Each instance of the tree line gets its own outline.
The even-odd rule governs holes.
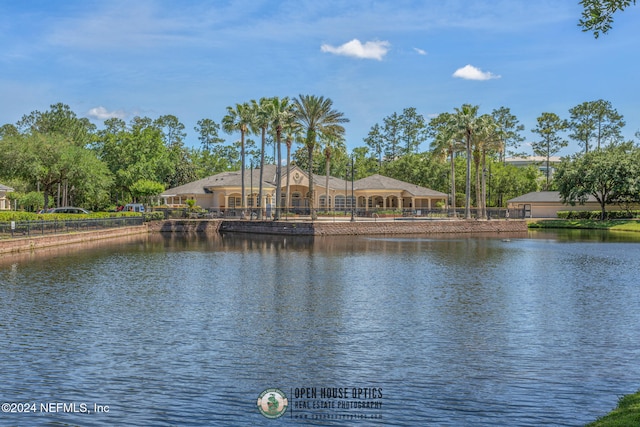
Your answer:
[[[362,145],[347,152],[344,125],[349,120],[334,108],[331,99],[313,95],[300,95],[295,98],[262,98],[229,106],[219,123],[209,117],[199,120],[194,128],[200,143],[199,147],[186,147],[186,128],[174,115],[164,115],[157,118],[135,117],[128,122],[117,118],[107,119],[100,130],[86,118],[79,117],[64,103],[53,104],[48,111],[29,113],[16,123],[0,127],[0,178],[17,189],[23,205],[35,209],[43,206],[80,205],[97,211],[132,201],[145,201],[167,189],[225,171],[240,170],[242,178],[247,167],[260,169],[257,204],[262,200],[263,166],[268,163],[277,164],[277,182],[282,178],[281,168],[296,164],[308,172],[323,175],[357,179],[377,173],[451,194],[450,207],[465,206],[465,217],[470,217],[471,206],[476,206],[479,217],[486,217],[487,207],[504,206],[509,198],[540,189],[556,189],[567,195],[566,202],[580,202],[585,196],[574,191],[577,184],[568,184],[568,169],[591,157],[620,155],[633,156],[638,151],[633,143],[623,141],[621,131],[625,124],[623,117],[605,100],[585,102],[570,109],[567,120],[551,112],[542,113],[531,131],[538,138],[531,144],[534,154],[545,157],[547,176],[541,176],[537,167],[517,168],[504,162],[506,157],[517,155],[524,140],[524,127],[507,107],[502,107],[481,115],[478,106],[466,104],[428,119],[411,107],[390,115],[372,126]],[[562,162],[554,179],[548,174],[550,158],[568,144],[565,133],[585,150]],[[633,200],[634,189],[629,185],[624,196],[606,197],[607,203]],[[307,197],[313,211],[313,179]],[[229,143],[221,136],[221,132],[239,138]],[[276,204],[281,200],[281,186],[277,185]],[[286,148],[286,160],[282,155],[283,143]],[[246,200],[242,184],[242,204]]]

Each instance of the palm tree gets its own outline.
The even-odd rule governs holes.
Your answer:
[[[266,135],[267,129],[270,123],[270,104],[271,100],[263,97],[257,102],[252,99],[251,104],[255,120],[252,123],[252,131],[256,134],[261,133],[260,167],[259,178],[258,205],[258,219],[262,219],[263,181],[264,161],[265,155]]]
[[[313,154],[316,143],[317,134],[328,135],[336,137],[342,136],[345,130],[341,123],[345,123],[349,121],[342,113],[332,109],[333,102],[328,98],[320,97],[313,95],[299,95],[299,98],[294,99],[295,113],[297,120],[306,130],[305,144],[308,152],[309,168],[308,174],[309,186],[308,200],[312,219],[316,219],[317,215],[313,210],[314,195],[312,170],[313,160]]]
[[[254,113],[252,108],[247,102],[242,104],[236,104],[235,109],[231,107],[227,107],[227,115],[223,117],[222,122],[223,129],[225,132],[230,134],[237,131],[241,132],[241,138],[240,142],[241,150],[241,208],[244,209],[245,205],[245,136],[251,127],[254,120]]]
[[[287,178],[286,185],[285,208],[288,209],[290,208],[290,175],[291,153],[292,143],[299,140],[299,135],[301,128],[300,124],[295,121],[295,115],[293,120],[286,124],[284,128],[285,136],[285,142],[287,149],[287,161],[286,159],[287,169],[286,174]]]
[[[483,219],[487,219],[486,204],[486,178],[485,174],[486,164],[486,153],[494,150],[498,143],[497,125],[492,116],[485,114],[477,118],[475,134],[473,138],[474,152],[473,154],[475,166],[476,196],[476,203],[480,211],[479,217]]]
[[[471,171],[471,152],[472,138],[476,131],[477,115],[479,106],[472,106],[468,104],[464,104],[459,108],[455,108],[456,113],[452,116],[454,120],[453,119],[452,125],[460,134],[464,138],[466,150],[466,175],[465,198],[465,219],[471,219],[471,213],[470,209],[471,199],[471,183],[470,179]]]
[[[428,135],[434,138],[430,148],[435,152],[445,156],[450,156],[450,160],[451,200],[451,207],[454,219],[457,215],[456,210],[456,192],[455,169],[455,154],[459,151],[464,148],[463,140],[460,137],[459,133],[455,127],[454,118],[451,113],[443,113],[430,120],[428,127]]]
[[[293,110],[293,106],[290,102],[288,97],[280,99],[278,97],[270,98],[269,104],[270,120],[272,129],[275,131],[276,140],[275,140],[277,151],[276,180],[276,199],[274,220],[280,219],[281,203],[281,165],[282,161],[281,156],[281,141],[283,129],[285,129],[287,125],[295,120],[295,116]]]
[[[343,139],[339,139],[330,135],[322,137],[321,139],[324,144],[325,168],[325,203],[328,212],[330,208],[329,197],[329,182],[331,159],[334,149],[342,149],[346,152],[346,148]]]

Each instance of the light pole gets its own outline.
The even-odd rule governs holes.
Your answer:
[[[354,209],[354,204],[355,206],[354,199],[354,171],[355,173],[354,164],[354,159],[352,156],[351,161],[351,203],[352,207],[351,212],[351,222],[355,222]]]
[[[255,208],[254,204],[253,191],[253,167],[254,169],[253,160],[252,158],[251,163],[250,186],[250,197],[251,203],[250,216],[250,220],[254,219],[253,218],[253,211]]]
[[[345,196],[344,213],[346,218],[347,212],[347,201],[349,197],[348,194],[348,189],[349,171],[349,167],[348,162],[345,168]]]

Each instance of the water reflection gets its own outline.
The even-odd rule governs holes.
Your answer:
[[[113,241],[108,244],[0,259],[0,357],[4,374],[0,394],[14,401],[93,401],[112,405],[112,413],[78,419],[68,414],[8,418],[7,424],[49,425],[55,422],[94,425],[212,425],[273,425],[254,408],[258,393],[269,387],[280,387],[288,392],[297,387],[381,387],[384,394],[383,420],[356,421],[366,425],[582,425],[613,408],[619,395],[638,389],[640,299],[636,283],[638,241],[608,236],[584,242],[575,233],[537,232],[502,236],[453,236],[303,237],[226,234],[205,236],[151,235]],[[296,426],[300,421],[285,417],[277,422]],[[340,420],[325,420],[314,424],[344,425]]]

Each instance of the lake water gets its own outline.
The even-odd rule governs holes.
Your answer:
[[[158,235],[138,236],[94,246],[54,250],[0,260],[0,399],[4,402],[0,425],[87,426],[116,425],[140,426],[283,425],[512,426],[583,425],[612,410],[620,396],[640,389],[640,236],[627,234],[531,232],[512,236],[381,237],[298,237],[229,235],[185,238]],[[288,398],[286,411],[276,421],[261,414],[257,398],[278,400],[280,393]]]

